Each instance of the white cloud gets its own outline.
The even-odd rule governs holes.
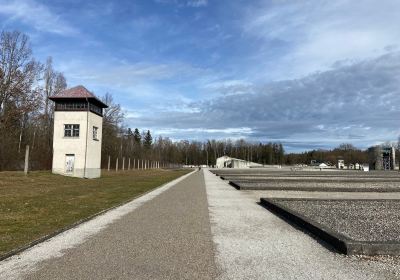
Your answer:
[[[187,1],[187,6],[194,7],[200,7],[207,6],[208,4],[208,0],[191,0]]]
[[[33,0],[0,0],[0,13],[8,17],[12,21],[20,21],[26,24],[33,26],[36,30],[65,35],[73,35],[79,33],[76,29],[66,22],[62,20],[60,16],[52,12],[48,7]]]
[[[248,9],[243,25],[243,29],[246,34],[263,40],[266,49],[261,51],[257,58],[261,61],[267,61],[264,52],[268,52],[269,42],[280,42],[282,48],[278,51],[278,58],[273,60],[272,65],[266,62],[266,68],[276,70],[273,76],[277,79],[297,78],[313,72],[329,69],[337,60],[360,60],[375,57],[386,52],[388,46],[395,46],[400,45],[400,18],[397,13],[400,8],[400,2],[395,0],[376,1],[368,0],[362,2],[349,0],[329,1],[306,0],[304,1],[262,1],[261,6]]]
[[[220,94],[227,95],[233,95],[247,93],[253,93],[254,86],[252,83],[245,80],[235,79],[237,80],[220,80],[212,81],[203,85],[203,88],[216,92]]]
[[[160,129],[181,135],[184,130],[189,135],[204,139],[212,135],[221,138],[227,137],[225,131],[230,133],[234,137],[245,137],[251,140],[274,141],[282,141],[292,147],[332,147],[344,142],[352,142],[357,146],[362,147],[389,140],[395,140],[400,133],[398,122],[400,115],[400,52],[394,52],[373,59],[338,67],[332,70],[310,75],[301,79],[281,81],[262,87],[255,87],[252,93],[245,93],[232,96],[221,96],[208,101],[198,102],[193,105],[199,109],[195,112],[158,112],[135,121],[135,125],[152,128],[156,131]]]
[[[108,60],[100,61],[90,61],[77,59],[63,62],[59,67],[61,71],[65,73],[69,79],[75,80],[79,80],[83,82],[96,83],[100,85],[110,85],[118,87],[128,87],[135,86],[139,83],[144,82],[155,82],[165,80],[178,79],[185,79],[191,76],[203,74],[208,70],[206,69],[197,68],[187,64],[179,63],[159,63],[159,64],[143,62],[131,63],[121,62],[111,58],[106,59]]]
[[[193,7],[195,8],[204,7],[208,5],[208,0],[155,0],[156,3],[167,4],[174,4],[178,6],[179,7]]]

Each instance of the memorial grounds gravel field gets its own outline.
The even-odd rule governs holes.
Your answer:
[[[214,170],[215,174],[219,175],[223,179],[231,182],[232,185],[241,190],[283,190],[316,191],[323,191],[376,192],[400,192],[400,176],[398,172],[384,172],[374,171],[370,172],[354,171],[295,171],[276,171],[257,169],[256,170],[248,169],[249,171],[243,170]]]
[[[305,199],[270,199],[275,203],[298,213],[306,217],[351,239],[356,241],[377,242],[400,242],[400,200],[392,200],[388,199],[384,200],[335,200]]]
[[[233,169],[213,170],[214,174],[218,175],[240,191],[249,192],[253,191],[270,202],[297,215],[328,229],[353,241],[360,242],[400,244],[400,199],[395,199],[400,191],[400,175],[398,171],[373,171],[369,172],[357,171],[330,171],[319,170],[311,171],[274,171],[262,168],[257,169]],[[318,194],[313,198],[307,197],[307,192],[314,192]],[[296,198],[290,198],[290,192],[296,193]],[[330,198],[329,193],[335,193],[335,197]],[[351,198],[357,192],[358,199]],[[338,199],[338,193],[344,194]],[[344,193],[352,194],[347,197]],[[318,193],[325,193],[319,197]],[[280,192],[283,197],[278,197]]]

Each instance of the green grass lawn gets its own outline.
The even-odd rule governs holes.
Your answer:
[[[23,172],[0,172],[0,256],[11,250],[23,245],[52,232],[98,212],[134,198],[139,195],[187,173],[187,170],[135,170],[122,172],[102,172],[102,178],[96,179],[82,179],[55,175],[48,172],[31,172],[28,176],[24,176]]]

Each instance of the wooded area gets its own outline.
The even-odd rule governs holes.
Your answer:
[[[22,170],[26,144],[31,146],[31,166],[36,169],[49,169],[51,165],[52,143],[52,125],[53,107],[48,97],[66,88],[66,80],[63,74],[54,70],[50,56],[45,63],[38,62],[33,56],[28,37],[20,32],[8,32],[2,31],[0,37],[0,170]]]
[[[28,37],[18,31],[10,32],[2,31],[0,39],[0,170],[23,170],[24,164],[25,146],[30,145],[30,170],[51,169],[52,153],[53,118],[54,106],[48,97],[61,91],[67,87],[67,81],[63,74],[53,68],[52,58],[48,57],[45,63],[38,62],[33,56]],[[225,140],[190,141],[186,140],[175,142],[168,138],[160,137],[153,139],[151,131],[127,128],[124,123],[124,115],[120,105],[114,102],[112,94],[107,93],[100,99],[109,106],[104,112],[102,159],[102,168],[107,168],[109,156],[113,166],[117,158],[122,162],[122,158],[141,159],[155,161],[162,163],[172,163],[190,165],[214,165],[218,157],[225,155],[264,164],[309,164],[313,159],[318,161],[336,163],[338,158],[344,158],[346,163],[367,162],[367,153],[348,144],[343,145],[330,151],[317,150],[296,154],[285,154],[281,143],[253,143],[242,140],[235,141]]]
[[[54,70],[51,56],[45,63],[38,62],[33,56],[28,36],[17,31],[11,32],[2,31],[0,41],[0,170],[23,170],[23,165],[26,145],[30,145],[30,170],[51,169],[52,152],[53,115],[54,107],[48,97],[58,93],[67,87],[67,81],[63,74]],[[284,152],[281,144],[265,144],[254,145],[241,140],[234,143],[230,140],[224,141],[209,140],[205,142],[191,141],[184,141],[174,142],[168,138],[159,137],[153,140],[150,130],[140,132],[137,128],[133,130],[124,126],[124,115],[119,104],[115,103],[111,94],[107,93],[100,99],[109,106],[104,112],[102,163],[103,168],[107,167],[109,156],[113,165],[118,157],[121,161],[122,157],[158,161],[164,163],[175,163],[191,165],[208,164],[214,164],[217,157],[227,154],[236,157],[269,164],[283,163],[284,157]]]

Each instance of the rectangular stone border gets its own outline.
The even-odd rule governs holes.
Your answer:
[[[289,187],[285,188],[279,187],[244,187],[240,185],[241,184],[234,181],[229,181],[229,184],[239,190],[257,190],[262,191],[264,190],[269,191],[267,190],[276,191],[276,190],[283,191],[297,191],[320,192],[376,192],[380,193],[391,192],[396,193],[400,192],[400,188],[396,189],[390,188],[347,188],[327,187],[323,188],[307,187],[300,187],[302,188],[294,187]]]
[[[371,181],[368,177],[368,180],[356,178],[352,179],[344,178],[340,180],[336,179],[332,179],[328,177],[324,178],[318,178],[316,179],[312,177],[291,177],[287,178],[277,177],[253,177],[243,178],[243,176],[221,176],[220,177],[228,181],[243,181],[241,182],[251,181],[260,182],[271,181],[284,183],[289,182],[303,182],[326,183],[363,183],[368,184],[385,183],[400,184],[400,177],[396,178],[397,179],[391,178],[373,178]]]
[[[292,200],[297,201],[323,200],[327,201],[343,201],[343,199],[312,199],[290,198],[276,198],[272,199],[266,198],[260,198],[260,204],[269,210],[289,221],[295,224],[301,228],[311,233],[316,237],[326,242],[334,247],[338,252],[349,255],[400,255],[400,242],[388,242],[362,241],[354,240],[307,217],[276,202],[276,200],[283,200],[288,201]],[[368,199],[347,199],[345,200],[367,201],[371,201]],[[388,201],[385,199],[377,199],[376,201]]]

